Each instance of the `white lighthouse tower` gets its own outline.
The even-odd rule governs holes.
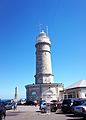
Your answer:
[[[41,31],[37,38],[35,46],[36,48],[36,69],[35,82],[36,84],[40,84],[41,82],[41,84],[46,83],[53,83],[54,82],[53,79],[52,69],[51,62],[51,54],[50,50],[51,44],[50,40],[47,34],[42,30],[42,33]]]
[[[60,99],[59,95],[60,97],[60,91],[63,90],[64,86],[62,83],[54,83],[52,71],[51,56],[51,50],[50,52],[51,45],[50,38],[49,38],[47,33],[46,32],[42,30],[39,34],[36,39],[36,45],[35,43],[36,51],[36,67],[35,82],[34,84],[30,84],[25,86],[26,88],[26,99],[28,102],[31,101],[36,101],[40,102],[41,99],[46,100],[47,103],[48,101],[48,103],[53,100],[58,100]]]

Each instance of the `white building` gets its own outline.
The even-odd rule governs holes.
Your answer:
[[[64,89],[64,98],[86,98],[86,80],[80,80],[78,81]]]

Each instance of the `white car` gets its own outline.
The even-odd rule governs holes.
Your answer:
[[[73,111],[75,115],[81,116],[86,118],[86,102],[81,105],[77,106],[74,107],[74,111]]]
[[[46,113],[47,111],[47,103],[46,102],[42,102],[40,107],[41,109],[42,114],[43,113]]]

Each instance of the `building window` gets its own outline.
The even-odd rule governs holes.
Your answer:
[[[86,98],[86,94],[85,92],[85,96]]]
[[[70,94],[69,96],[68,94],[68,98],[72,98],[74,97]]]
[[[65,99],[69,96],[66,95],[64,95],[64,99]]]

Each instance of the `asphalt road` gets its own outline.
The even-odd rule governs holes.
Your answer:
[[[60,111],[56,112],[58,113],[52,112],[46,113],[42,113],[39,111],[39,107],[37,106],[38,107],[32,106],[19,106],[18,105],[17,110],[13,111],[15,110],[9,110],[7,111],[7,115],[5,119],[6,120],[81,120],[84,118],[76,117],[75,117],[71,114],[64,114]]]

